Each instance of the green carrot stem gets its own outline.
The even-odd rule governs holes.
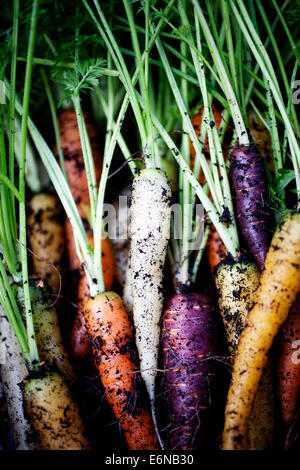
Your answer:
[[[297,60],[296,59],[292,74],[290,82],[290,91],[288,99],[287,108],[287,114],[290,115],[291,105],[292,107],[293,90],[293,86],[296,79],[296,75],[298,70],[299,65]],[[284,132],[283,143],[283,148],[282,152],[283,156],[283,165],[285,165],[286,154],[286,150],[288,141],[287,132],[285,128]]]
[[[103,206],[104,202],[105,190],[110,167],[115,148],[117,142],[129,101],[128,95],[126,95],[123,101],[109,145],[107,152],[104,156],[103,167],[99,186],[97,203],[96,220],[97,221],[94,230],[94,240],[99,241],[95,244],[93,261],[92,282],[90,285],[91,295],[96,295],[105,291],[101,260],[101,249],[102,227]],[[93,278],[97,280],[97,283],[93,282]]]
[[[26,340],[26,329],[21,316],[12,287],[2,260],[0,262],[0,269],[1,277],[7,296],[13,312],[13,316],[15,320],[15,324],[18,328],[20,332],[23,336],[24,340]]]
[[[230,230],[220,221],[220,214],[216,209],[216,208],[207,195],[205,191],[199,183],[186,163],[179,150],[172,139],[158,120],[152,111],[151,115],[153,122],[159,133],[172,153],[175,159],[187,178],[188,178],[192,187],[199,198],[204,208],[220,235],[228,251],[234,259],[237,259],[239,251],[239,242],[232,234]],[[142,105],[143,105],[141,97],[138,97]]]
[[[201,166],[207,182],[209,186],[211,191],[212,197],[218,209],[220,209],[219,203],[214,183],[210,171],[209,166],[202,152],[202,147],[197,137],[194,129],[188,116],[188,114],[176,82],[171,70],[168,60],[161,42],[159,37],[156,42],[157,48],[165,68],[168,79],[183,120],[186,124],[191,142],[194,146],[196,154],[199,153],[199,158],[201,162]]]
[[[192,269],[191,278],[192,284],[195,284],[197,276],[200,263],[205,249],[210,232],[211,228],[208,224],[205,228],[204,232],[198,252]]]
[[[29,352],[31,364],[36,367],[39,362],[39,356],[37,346],[35,339],[35,334],[32,315],[28,273],[27,247],[26,232],[26,218],[25,195],[25,174],[26,154],[27,128],[31,82],[33,60],[33,56],[37,26],[39,0],[33,0],[28,47],[23,99],[23,110],[21,130],[22,138],[22,145],[20,166],[19,175],[19,190],[22,200],[19,205],[19,229],[20,251],[20,258],[22,269],[22,275],[26,320],[27,336],[29,348]]]
[[[154,146],[154,132],[150,114],[150,106],[148,90],[146,84],[145,72],[148,67],[148,61],[149,53],[147,49],[145,49],[145,69],[144,71],[142,57],[134,21],[133,14],[131,6],[127,0],[123,0],[123,2],[128,20],[130,28],[133,46],[136,56],[137,63],[139,71],[139,80],[141,91],[145,104],[145,110],[146,120],[145,124],[146,130],[147,147],[149,150],[150,155],[148,156],[151,158],[145,160],[146,166],[150,166],[154,168],[160,166],[159,156],[155,155]]]
[[[28,345],[26,335],[24,336],[21,331],[15,317],[7,292],[3,283],[2,279],[0,277],[0,303],[2,306],[6,316],[12,327],[20,344],[23,353],[26,360],[30,362],[29,348]]]
[[[19,202],[23,202],[22,198],[20,194],[20,193],[16,187],[7,176],[0,171],[0,179],[8,188],[14,195],[17,198]]]
[[[300,65],[300,54],[299,49],[297,45],[294,41],[286,22],[282,14],[282,12],[278,6],[276,0],[272,0],[272,2],[274,6],[282,24],[287,36],[289,41],[292,48],[292,50],[295,55],[299,65]]]
[[[58,122],[57,118],[56,107],[48,78],[44,68],[40,68],[40,71],[44,85],[49,104],[52,121],[55,137],[56,144],[58,152],[60,164],[64,175],[67,180],[67,176],[63,152],[61,145],[60,135],[59,130]]]
[[[13,5],[13,30],[12,34],[11,67],[10,80],[12,88],[12,92],[11,99],[9,106],[9,176],[10,180],[14,185],[14,152],[15,130],[15,92],[16,82],[17,60],[18,39],[19,21],[19,0],[14,0]],[[13,231],[15,238],[17,237],[17,232],[16,213],[13,209],[12,211]],[[12,191],[11,196],[11,207],[14,208],[14,194]]]
[[[274,106],[273,100],[270,87],[268,82],[269,81],[265,80],[266,94],[268,106],[270,125],[270,129],[272,140],[271,138],[272,144],[272,148],[274,159],[274,169],[275,177],[279,177],[279,170],[282,169],[282,159],[281,152],[280,141],[277,124],[275,115]]]
[[[127,162],[133,176],[136,174],[136,169],[137,167],[134,161],[132,160],[130,151],[129,150],[125,140],[120,131],[118,138],[117,137],[117,142],[124,157],[124,158]],[[95,90],[97,96],[105,114],[108,120],[110,115],[109,108],[102,91],[98,86]],[[111,123],[110,134],[112,133],[116,125],[116,122],[112,119]],[[104,153],[108,152],[106,150]]]
[[[273,48],[279,67],[283,82],[287,95],[288,97],[290,93],[290,85],[287,76],[286,71],[281,55],[277,42],[274,35],[266,13],[263,6],[260,2],[256,0],[257,5],[262,17],[268,33],[268,35],[272,44]],[[291,104],[291,119],[293,123],[295,128],[295,132],[299,135],[300,133],[300,129],[295,108],[292,102]]]
[[[58,61],[57,63],[55,60],[40,58],[34,57],[33,60],[33,64],[36,65],[47,66],[51,67],[55,66],[56,67],[60,67],[66,69],[75,69],[75,64],[72,62]],[[111,70],[103,67],[99,67],[98,71],[100,75],[105,75],[114,77],[118,77],[119,76],[119,72],[115,70]],[[17,60],[22,62],[26,62],[27,58],[22,57],[18,57]]]
[[[90,142],[84,119],[81,107],[80,101],[80,97],[79,93],[73,93],[73,101],[77,119],[78,128],[79,132],[82,151],[86,174],[88,185],[90,203],[91,211],[91,224],[93,228],[96,221],[96,210],[97,190],[97,186],[94,163],[92,151]]]
[[[14,235],[13,237],[14,229],[13,222],[11,216],[11,212],[13,209],[11,206],[11,195],[8,189],[7,185],[1,184],[0,187],[0,198],[1,212],[3,219],[1,222],[2,228],[2,233],[3,241],[5,248],[5,254],[7,263],[9,268],[14,275],[16,272],[16,265],[17,261],[16,246],[14,242]],[[3,108],[1,105],[0,112],[0,169],[2,174],[7,178],[7,170],[5,146],[4,133],[3,116],[2,114]]]
[[[239,90],[237,73],[236,69],[235,54],[233,44],[232,33],[230,19],[228,4],[228,0],[221,0],[221,10],[223,15],[226,33],[225,35],[226,39],[229,58],[229,64],[233,83],[233,87],[235,94],[238,99],[239,96]]]
[[[128,70],[126,64],[111,30],[103,13],[98,1],[94,0],[94,2],[101,24],[97,20],[93,12],[90,8],[85,0],[82,1],[93,19],[98,30],[105,43],[120,74],[120,78],[126,90],[130,97],[130,101],[136,120],[141,138],[143,148],[146,148],[147,142],[146,130],[143,117],[137,101],[136,99],[134,87]]]
[[[182,196],[183,198],[181,208],[182,206],[183,220],[183,228],[181,250],[178,272],[178,282],[183,285],[187,284],[189,281],[189,250],[188,245],[192,223],[192,217],[190,201],[191,193],[189,182],[186,177],[185,179],[180,167],[180,177],[182,188]],[[181,151],[189,168],[190,166],[190,162],[189,139],[188,132],[185,121],[183,123],[183,129],[184,133],[182,137]],[[189,112],[188,103],[189,103],[187,82],[182,78],[181,83],[182,96],[188,113]],[[180,47],[182,56],[186,56],[187,52],[187,47],[185,43],[181,41]],[[179,3],[179,8],[186,8],[186,3],[184,0]],[[181,66],[182,71],[186,72],[186,64],[182,61]]]
[[[192,0],[194,6],[202,28],[207,42],[216,68],[218,72],[219,77],[222,82],[223,89],[228,101],[231,110],[232,118],[234,122],[240,145],[250,145],[249,138],[241,113],[238,105],[237,100],[228,77],[227,72],[221,57],[201,8],[197,0]]]
[[[254,43],[242,18],[232,0],[230,0],[232,10],[247,42],[252,51],[252,52],[260,66],[262,72],[269,84],[275,100],[284,121],[284,124],[286,128],[289,142],[292,160],[295,173],[296,184],[298,195],[298,204],[300,209],[300,174],[299,170],[300,166],[300,152],[297,140],[292,127],[284,105],[282,101],[282,97],[278,89],[271,76],[268,69],[265,64],[265,62],[260,55],[261,49],[258,50]],[[249,27],[253,32],[253,27]],[[255,30],[252,34],[256,34]],[[248,16],[246,16],[247,20]]]

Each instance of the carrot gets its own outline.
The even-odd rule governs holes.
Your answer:
[[[65,249],[63,218],[63,212],[56,195],[41,193],[33,196],[29,204],[30,212],[27,222],[29,236],[29,240],[33,253],[33,264],[34,274],[40,278],[45,280],[55,293],[59,293],[60,283],[60,274],[62,270],[62,260]]]
[[[210,422],[214,419],[216,362],[213,357],[220,354],[219,340],[220,334],[216,313],[212,303],[208,296],[198,293],[176,294],[168,301],[164,311],[162,333],[164,375],[165,379],[165,390],[168,414],[168,426],[169,446],[170,450],[196,450],[207,441],[210,429]]]
[[[35,280],[30,280],[30,292],[33,317],[36,339],[39,352],[40,360],[49,366],[58,370],[63,377],[68,380],[73,380],[76,376],[74,369],[69,360],[68,352],[63,342],[57,312],[53,305],[53,299],[50,295],[49,289],[45,286],[37,286]],[[23,290],[20,286],[18,289],[18,300],[24,310],[24,297]]]
[[[231,355],[235,353],[239,342],[241,333],[243,329],[248,312],[253,305],[254,299],[254,293],[259,284],[260,272],[256,264],[248,262],[233,262],[225,260],[217,267],[215,280],[217,289],[219,308],[224,324],[228,348]]]
[[[274,173],[274,161],[273,157],[271,137],[270,133],[256,112],[252,110],[248,114],[247,118],[248,120],[248,125],[251,136],[254,142],[257,146],[264,159],[265,163],[272,174]]]
[[[59,117],[59,125],[61,144],[65,158],[65,166],[71,192],[83,221],[87,228],[88,234],[90,230],[87,218],[88,216],[87,211],[90,206],[88,182],[87,180],[76,114],[75,110],[67,109]],[[81,267],[77,256],[72,227],[70,222],[67,218],[65,226],[65,230],[67,241],[67,249],[72,280],[73,288],[77,290],[77,298],[78,310],[73,324],[73,328],[71,334],[71,349],[74,359],[83,359],[89,355],[90,347],[86,332],[84,316],[82,312],[84,303],[89,298],[89,287],[85,272]],[[97,134],[95,127],[85,114],[85,123],[90,141],[93,154],[96,179],[98,184],[101,174],[101,155],[99,149]],[[108,288],[111,288],[113,280],[113,257],[110,245],[108,241],[102,239],[102,252],[103,274]],[[93,238],[89,235],[89,242],[93,247]]]
[[[133,181],[130,230],[131,238],[131,292],[133,300],[133,313],[137,347],[139,353],[141,372],[142,377],[145,382],[152,406],[154,411],[155,381],[158,359],[160,328],[159,323],[163,305],[163,269],[167,252],[167,246],[170,235],[171,201],[171,192],[170,185],[163,171],[152,169],[143,169]]]
[[[0,309],[0,343],[3,347],[5,352],[5,357],[0,364],[0,373],[6,399],[9,419],[16,450],[34,450],[34,443],[30,436],[31,431],[29,422],[24,413],[23,404],[23,398],[21,389],[19,385],[26,378],[28,373],[21,347],[11,325],[4,314],[1,306]]]
[[[39,450],[86,450],[90,449],[90,445],[86,436],[83,422],[80,416],[78,408],[61,376],[56,373],[40,373],[40,376],[30,379],[25,385],[23,391],[24,405],[25,409],[35,433],[35,441]]]
[[[207,254],[208,262],[212,277],[214,278],[215,276],[214,272],[216,267],[227,255],[227,251],[218,232],[216,230],[213,225],[207,242]]]
[[[90,342],[87,335],[85,319],[83,312],[84,306],[90,296],[90,291],[87,276],[82,268],[80,271],[78,286],[78,307],[71,334],[71,348],[73,359],[83,359],[89,356],[90,349]],[[112,288],[114,273],[114,267],[113,254],[111,244],[107,238],[103,238],[101,243],[102,255],[102,267],[105,286],[108,291]],[[88,240],[91,246],[94,248],[93,237],[89,235]]]
[[[95,364],[100,375],[106,397],[122,427],[128,446],[130,450],[154,450],[158,449],[155,431],[150,412],[142,401],[139,378],[136,373],[138,368],[136,351],[134,343],[134,336],[129,319],[119,296],[113,292],[106,292],[88,300],[85,305],[84,312],[88,334],[91,339]]]
[[[260,279],[260,284],[255,295],[255,302],[247,317],[247,322],[240,339],[235,360],[225,413],[225,422],[223,434],[223,449],[244,449],[248,447],[247,433],[248,429],[248,422],[254,399],[262,373],[268,359],[268,354],[274,339],[281,325],[286,321],[290,309],[296,298],[300,285],[300,213],[294,213],[285,216],[277,228],[268,251],[265,262],[265,268]]]
[[[279,345],[278,380],[279,413],[282,427],[282,436],[285,438],[294,421],[299,404],[300,390],[300,369],[299,360],[297,354],[297,348],[299,347],[300,335],[300,295],[299,293],[291,309],[287,319],[280,329],[278,337]]]
[[[271,241],[272,233],[272,219],[270,209],[268,204],[269,200],[269,196],[268,187],[263,160],[260,154],[254,144],[249,146],[236,146],[231,153],[231,164],[230,169],[233,188],[236,200],[236,206],[237,218],[243,237],[256,261],[261,270],[263,269],[265,257]]]
[[[77,119],[75,110],[67,109],[58,117],[61,144],[65,159],[65,167],[71,191],[78,208],[80,214],[83,219],[87,216],[85,207],[90,205],[87,179],[85,170]],[[85,123],[90,141],[94,160],[96,179],[97,183],[100,179],[101,173],[101,157],[96,129],[92,123],[85,114]]]
[[[232,356],[232,363],[237,349],[241,333],[244,327],[248,313],[254,302],[254,294],[259,284],[260,275],[260,271],[256,264],[247,262],[246,261],[233,263],[229,261],[223,261],[218,267],[216,273],[216,284],[217,288],[220,312],[223,319],[229,352]],[[272,383],[271,362],[265,367],[260,385],[256,394],[252,410],[249,421],[249,449],[260,450],[270,449],[273,441],[274,421],[273,417],[274,409],[273,388]]]

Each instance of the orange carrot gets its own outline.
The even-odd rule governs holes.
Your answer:
[[[215,276],[214,270],[216,266],[226,257],[227,251],[218,232],[216,230],[213,225],[207,242],[207,256],[210,269],[213,280]]]
[[[120,297],[115,292],[106,292],[88,300],[85,305],[84,312],[88,334],[91,339],[95,364],[99,372],[107,399],[123,430],[128,446],[130,450],[158,450],[158,444],[150,411],[143,403],[141,399],[140,379],[136,372],[138,363],[133,332],[128,316],[125,310]]]
[[[87,336],[85,320],[83,312],[83,308],[90,296],[90,291],[87,277],[83,269],[79,270],[78,293],[78,308],[71,334],[71,349],[74,359],[84,359],[89,355],[90,349],[90,342]],[[114,278],[114,264],[112,248],[109,239],[102,239],[101,249],[102,247],[102,265],[104,281],[106,289],[111,290]],[[93,237],[89,235],[88,240],[91,246],[94,248]]]
[[[90,231],[87,219],[88,215],[86,209],[90,206],[88,185],[84,163],[76,114],[75,110],[67,109],[59,116],[59,125],[61,144],[64,154],[66,171],[71,191],[79,212],[87,229],[88,235]],[[73,287],[78,293],[77,297],[78,311],[75,319],[71,336],[71,350],[74,358],[83,358],[87,356],[90,350],[90,346],[86,333],[84,317],[82,313],[83,306],[85,302],[89,297],[89,288],[87,279],[83,269],[81,269],[80,262],[77,256],[72,227],[67,218],[65,225],[66,242]],[[96,179],[98,184],[101,174],[101,167],[102,161],[98,143],[96,130],[94,126],[85,114],[85,123],[90,142],[94,160]],[[102,257],[104,281],[107,288],[111,288],[113,280],[113,257],[111,248],[108,240],[102,240]],[[93,246],[93,240],[90,235],[89,242]]]
[[[81,217],[86,217],[84,206],[90,206],[88,186],[83,157],[79,132],[75,110],[67,109],[58,117],[61,144],[64,155],[66,171],[71,191],[78,208]],[[102,161],[97,136],[96,128],[86,115],[84,117],[94,159],[96,181],[99,182],[101,174],[101,169]]]
[[[291,309],[287,320],[280,329],[279,338],[279,351],[278,376],[279,411],[282,425],[283,437],[285,438],[295,418],[299,404],[300,390],[300,364],[299,355],[300,333],[300,295],[299,293]]]

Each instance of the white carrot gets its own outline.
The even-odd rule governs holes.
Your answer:
[[[33,441],[30,438],[30,426],[24,414],[23,403],[23,398],[21,389],[19,385],[28,375],[28,371],[24,359],[21,347],[11,325],[5,315],[0,305],[0,340],[3,356],[1,358],[0,373],[8,408],[8,413],[11,426],[16,450],[34,450]]]
[[[131,272],[133,304],[133,314],[136,333],[136,341],[140,359],[141,374],[146,386],[152,405],[154,402],[154,395],[158,356],[160,331],[159,323],[163,304],[163,270],[170,231],[171,202],[171,189],[167,178],[162,171],[154,169],[145,169],[134,179],[132,193],[131,216]]]

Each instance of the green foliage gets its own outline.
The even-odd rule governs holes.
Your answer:
[[[286,19],[288,23],[292,25],[296,25],[299,22],[300,18],[300,0],[294,0],[293,2],[293,6],[291,6],[288,10],[286,14]]]
[[[52,77],[56,82],[64,85],[66,91],[64,95],[61,99],[59,105],[66,99],[74,95],[77,95],[81,92],[86,92],[93,89],[98,85],[101,74],[101,69],[105,64],[105,60],[98,58],[100,59],[93,59],[78,61],[75,65],[75,70],[70,70],[54,69],[52,73]]]

